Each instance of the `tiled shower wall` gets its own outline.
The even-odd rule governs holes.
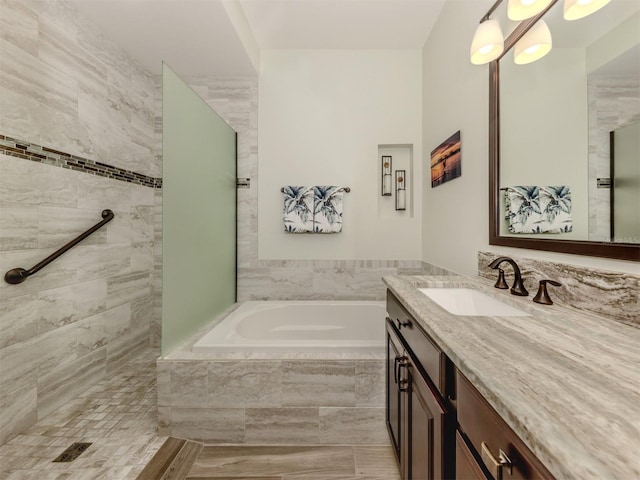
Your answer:
[[[29,268],[101,219],[101,210],[109,208],[115,212],[115,220],[19,286],[0,282],[0,444],[88,388],[150,343],[150,327],[153,319],[154,251],[157,234],[154,217],[158,197],[156,188],[94,174],[86,167],[98,165],[76,160],[85,159],[137,173],[155,182],[161,171],[154,121],[156,80],[62,0],[1,0],[0,11],[0,134],[13,138],[36,154],[31,160],[8,148],[0,157],[0,274],[14,267]],[[75,156],[70,162],[59,161],[54,151],[44,156],[38,146]]]

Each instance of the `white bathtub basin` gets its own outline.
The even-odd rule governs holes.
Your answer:
[[[422,288],[418,290],[427,296],[443,308],[449,312],[456,315],[473,316],[528,316],[531,315],[517,308],[503,302],[472,288]]]

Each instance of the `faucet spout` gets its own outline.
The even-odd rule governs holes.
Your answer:
[[[497,269],[504,262],[509,263],[512,267],[514,271],[514,282],[512,286],[510,291],[513,295],[524,296],[528,296],[528,292],[524,286],[523,281],[521,274],[520,268],[514,260],[509,257],[498,257],[491,262],[488,266],[493,269]]]

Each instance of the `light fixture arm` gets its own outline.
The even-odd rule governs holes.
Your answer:
[[[490,19],[490,17],[493,13],[503,1],[504,0],[497,0],[493,5],[487,12],[484,17],[481,18],[480,23],[482,23]]]

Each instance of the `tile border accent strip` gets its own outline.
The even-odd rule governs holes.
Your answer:
[[[162,178],[156,178],[95,161],[29,142],[13,138],[0,134],[0,153],[19,158],[99,176],[158,189],[162,189]]]

